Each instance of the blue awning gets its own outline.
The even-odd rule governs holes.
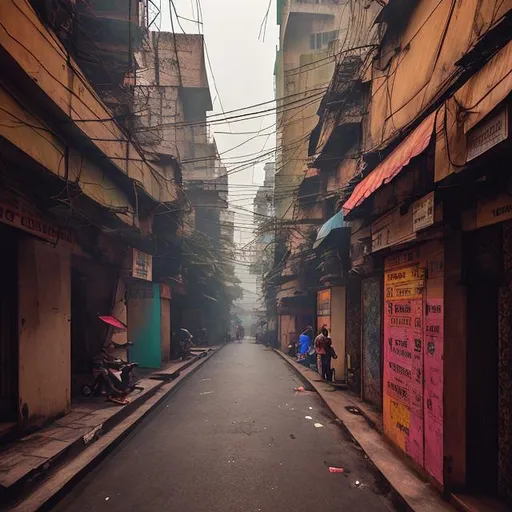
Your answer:
[[[326,222],[322,225],[317,234],[317,237],[313,246],[313,250],[320,246],[325,239],[329,236],[332,231],[344,228],[349,228],[348,223],[344,221],[344,219],[342,211],[340,211],[332,217]]]

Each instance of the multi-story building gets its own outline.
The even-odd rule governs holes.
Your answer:
[[[180,262],[180,269],[188,286],[188,294],[176,293],[172,315],[173,329],[176,333],[179,325],[198,332],[205,328],[212,339],[217,339],[225,328],[219,320],[219,308],[224,308],[222,313],[224,320],[228,323],[229,301],[224,296],[220,302],[214,295],[223,291],[218,287],[199,286],[196,279],[202,279],[199,269],[208,264],[220,269],[224,263],[223,254],[232,252],[232,242],[224,242],[222,215],[227,208],[228,180],[227,170],[220,159],[215,141],[208,131],[206,114],[212,107],[205,67],[203,35],[180,34],[152,32],[151,36],[135,55],[138,65],[136,85],[137,132],[147,152],[160,159],[175,154],[179,155],[183,176],[183,187],[186,201],[182,232],[184,236],[182,251],[176,251],[163,261],[168,266],[172,257]],[[227,269],[222,275],[233,275]],[[213,250],[215,261],[209,258]]]
[[[318,113],[319,125],[311,132],[310,147],[325,192],[332,191],[336,198],[336,217],[320,229],[316,242],[322,264],[324,249],[334,250],[340,258],[337,264],[321,268],[320,284],[331,278],[336,267],[347,299],[341,305],[331,292],[320,291],[316,312],[348,319],[340,328],[346,341],[338,355],[344,360],[346,382],[381,413],[385,434],[429,480],[463,508],[479,509],[481,502],[496,511],[512,506],[512,389],[510,257],[511,223],[510,123],[508,114],[512,84],[511,2],[442,2],[427,0],[406,3],[389,0],[376,17],[378,39],[366,41],[369,52],[340,60]],[[357,24],[348,30],[360,31]]]
[[[134,343],[134,354],[147,366],[159,365],[168,355],[168,336],[160,337],[160,324],[169,313],[169,294],[162,279],[174,276],[174,268],[153,268],[152,261],[172,249],[184,202],[177,151],[149,153],[136,135],[137,115],[134,105],[135,50],[146,36],[146,27],[139,23],[139,2],[133,1],[107,11],[100,1],[49,2],[9,0],[0,3],[0,58],[4,71],[0,85],[1,194],[0,203],[0,237],[2,241],[2,267],[0,309],[0,414],[2,427],[33,428],[67,411],[84,375],[89,379],[90,360],[111,336],[111,328],[97,316],[113,316],[128,324],[128,335]],[[143,303],[156,312],[150,332],[142,327],[146,320],[136,313]]]
[[[326,322],[326,314],[317,315],[318,264],[313,246],[319,227],[335,213],[336,199],[328,192],[309,144],[309,134],[319,130],[317,112],[331,99],[324,97],[336,67],[347,54],[359,54],[357,48],[367,44],[367,35],[373,21],[374,6],[365,6],[360,2],[347,2],[336,0],[283,0],[278,2],[278,21],[280,28],[280,41],[275,70],[277,105],[277,145],[275,199],[276,221],[276,241],[275,264],[269,285],[277,289],[280,346],[284,348],[308,325],[321,325]],[[335,345],[342,347],[345,341],[341,334],[343,325],[339,323],[333,331]],[[341,308],[345,299],[342,288],[336,286],[328,293],[335,293],[335,303]],[[344,373],[344,362],[338,361],[339,373]],[[359,27],[357,33],[351,30],[355,19]]]
[[[253,205],[255,232],[255,236],[250,248],[252,270],[255,276],[256,286],[257,293],[261,295],[260,299],[261,303],[258,308],[258,317],[266,321],[268,317],[268,306],[266,298],[266,288],[264,284],[265,277],[272,268],[274,260],[275,228],[275,223],[274,218],[275,214],[274,201],[275,177],[275,162],[267,162],[264,167],[264,181],[262,186],[258,187],[253,201]]]

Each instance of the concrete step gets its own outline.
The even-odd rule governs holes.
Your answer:
[[[144,379],[137,384],[144,389],[132,392],[129,396],[130,403],[123,407],[106,401],[104,397],[94,397],[88,401],[82,400],[72,407],[71,412],[43,429],[8,444],[0,452],[0,500],[2,504],[11,501],[26,492],[42,478],[69,457],[74,456],[124,419],[153,395],[163,383],[150,379]]]
[[[35,487],[39,482],[79,453],[124,420],[154,395],[163,384],[165,379],[155,380],[156,371],[136,384],[143,390],[135,390],[128,397],[131,403],[122,406],[106,401],[105,397],[82,398],[73,403],[71,412],[42,429],[8,444],[0,448],[0,503],[5,504],[12,503]],[[197,361],[198,357],[194,356],[190,360],[177,362],[172,365],[173,374],[178,374]]]
[[[36,485],[32,486],[17,499],[5,504],[1,501],[0,510],[7,510],[11,512],[35,512],[44,508],[44,510],[69,488],[76,483],[91,470],[123,439],[158,405],[171,393],[179,387],[181,382],[190,376],[201,366],[208,361],[213,352],[209,352],[207,357],[195,359],[193,364],[182,370],[179,377],[169,382],[155,381],[155,391],[149,397],[124,419],[116,423],[108,432],[104,432],[97,440],[90,442],[85,448],[69,457],[65,457],[61,462],[53,466],[53,470],[44,473],[44,478],[38,479]]]

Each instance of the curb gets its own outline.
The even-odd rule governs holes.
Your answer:
[[[180,388],[183,382],[223,349],[222,345],[205,357],[199,358],[182,371],[179,377],[169,382],[164,382],[155,388],[154,393],[143,403],[107,432],[71,459],[61,464],[54,473],[41,480],[35,489],[16,503],[10,505],[8,510],[12,512],[34,512],[38,510],[48,510],[67,494],[83,477],[103,460],[153,411],[167,398]]]
[[[288,356],[274,348],[275,353],[279,355],[295,372],[308,387],[315,391],[327,407],[338,420],[343,428],[358,445],[369,459],[400,501],[411,512],[453,512],[457,510],[440,497],[440,493],[427,482],[421,478],[395,453],[395,449],[379,431],[370,426],[368,420],[364,415],[354,416],[345,410],[345,405],[357,405],[348,397],[341,392],[334,394],[344,400],[344,404],[335,404],[333,400],[329,400],[329,393],[323,390],[320,385],[328,385],[323,381],[317,383],[308,378],[305,372],[310,370],[301,367]]]
[[[25,495],[29,494],[40,485],[42,481],[72,458],[77,456],[91,444],[101,436],[107,433],[118,424],[122,422],[154,395],[163,384],[159,382],[155,382],[144,393],[135,395],[130,403],[117,410],[115,414],[111,415],[102,422],[90,427],[88,431],[80,435],[73,441],[69,444],[39,465],[34,467],[15,483],[8,487],[0,487],[0,500],[2,503],[15,503]]]

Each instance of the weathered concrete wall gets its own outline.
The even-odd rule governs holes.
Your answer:
[[[70,406],[71,382],[71,353],[70,334],[71,294],[70,249],[65,247],[59,248],[34,238],[20,236],[19,247],[19,396],[19,415],[24,426],[36,426],[51,418],[67,412]]]
[[[393,18],[387,27],[380,52],[374,62],[372,74],[372,100],[370,106],[370,126],[365,136],[365,150],[371,150],[397,135],[432,104],[433,100],[441,97],[464,67],[456,64],[459,59],[468,53],[487,31],[495,25],[511,7],[511,1],[485,2],[477,0],[469,0],[454,3],[435,0],[422,0],[412,9],[404,29],[404,16]],[[488,96],[496,74],[496,68],[492,73],[483,77],[483,87],[479,88],[482,95]],[[468,109],[477,112],[486,112],[479,103],[471,100],[468,105],[480,107]]]
[[[202,35],[174,34],[161,32],[151,37],[150,48],[135,53],[138,67],[135,91],[135,110],[137,114],[138,136],[146,150],[178,157],[184,161],[205,156],[198,153],[198,149],[206,147],[208,143],[206,124],[206,110],[199,109],[199,117],[193,121],[204,120],[204,124],[184,124],[191,112],[191,104],[200,104],[199,98],[209,97],[204,59]],[[204,168],[208,162],[202,160],[196,167]],[[193,166],[187,166],[185,170],[187,175]]]
[[[0,44],[24,73],[22,79],[31,85],[37,84],[39,94],[45,95],[62,114],[67,116],[72,111],[71,121],[86,141],[93,143],[99,151],[105,155],[111,169],[117,168],[119,178],[127,176],[141,183],[145,191],[158,201],[167,202],[177,199],[177,188],[175,182],[168,182],[164,188],[162,179],[150,167],[160,167],[158,163],[149,164],[134,145],[126,137],[120,125],[112,118],[112,114],[98,96],[77,65],[65,50],[55,35],[44,25],[28,2],[16,2],[10,0],[0,2],[0,18],[3,24],[0,33]],[[165,175],[166,170],[162,168],[159,172]],[[38,141],[47,137],[38,136]],[[51,164],[55,165],[53,154]],[[25,41],[21,46],[17,41]],[[45,151],[49,150],[45,142]],[[51,160],[48,154],[46,160]],[[127,145],[129,154],[127,159]]]

